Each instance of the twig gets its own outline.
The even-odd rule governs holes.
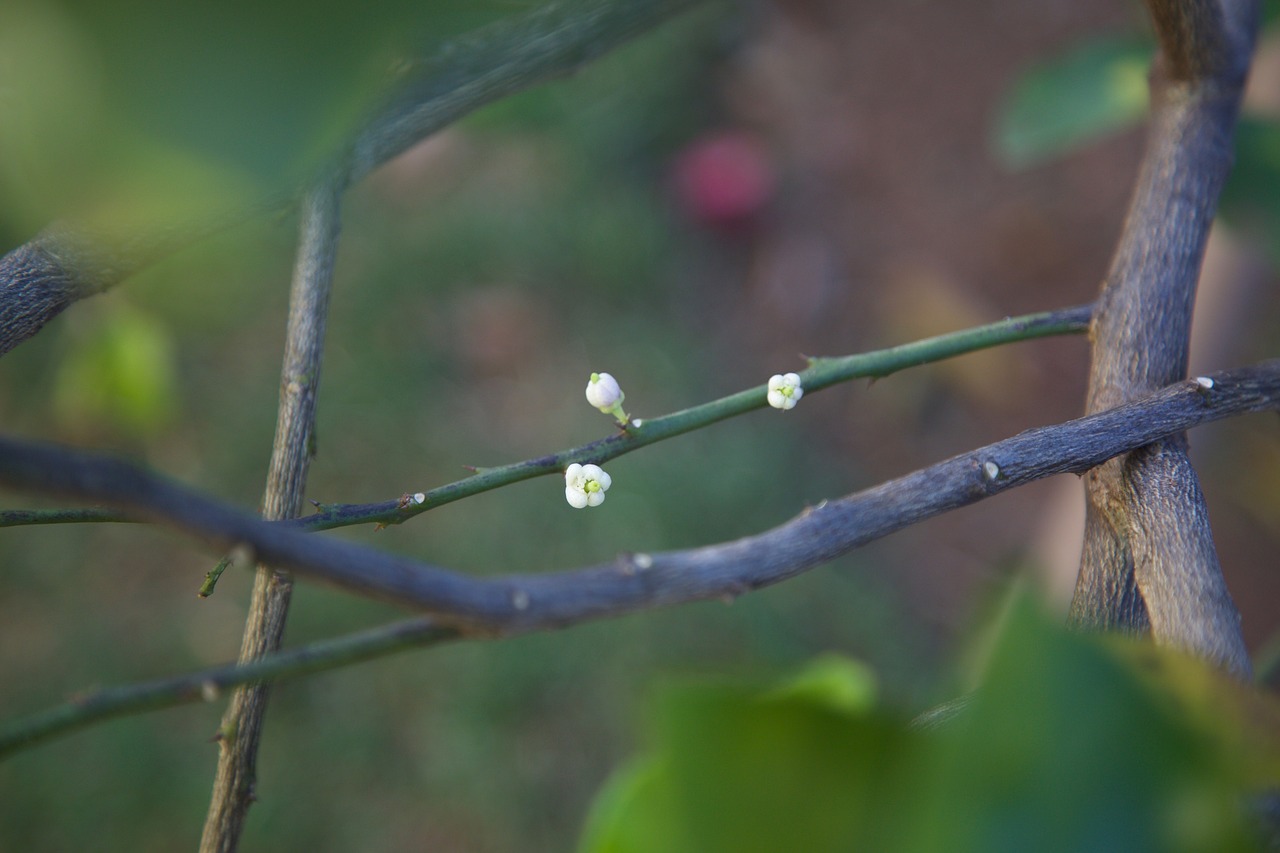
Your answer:
[[[131,685],[87,691],[54,708],[13,721],[0,730],[0,758],[108,719],[202,701],[214,701],[226,689],[253,682],[262,682],[316,673],[358,663],[403,650],[446,641],[457,636],[457,630],[439,626],[425,616],[268,655],[250,662],[231,664],[173,677]]]
[[[140,520],[116,510],[100,507],[75,508],[40,510],[18,509],[0,511],[0,528],[34,525],[80,523],[135,523]]]
[[[1186,377],[1192,310],[1203,252],[1221,188],[1231,165],[1231,140],[1254,35],[1256,4],[1215,0],[1147,0],[1162,48],[1152,83],[1152,118],[1148,141],[1128,215],[1097,306],[1092,332],[1093,359],[1086,411],[1100,412]],[[1159,445],[1107,463],[1087,479],[1088,508],[1081,569],[1070,614],[1078,626],[1152,632],[1156,639],[1211,659],[1233,672],[1247,676],[1249,665],[1236,610],[1222,577],[1200,488],[1182,437],[1174,435]]]
[[[263,518],[270,520],[294,519],[302,509],[309,463],[314,454],[315,413],[330,292],[339,233],[341,182],[337,177],[314,188],[302,201],[298,255],[293,276],[276,432],[263,504]],[[220,758],[200,849],[207,852],[235,850],[254,792],[256,757],[268,695],[266,685],[253,684],[236,691],[223,719]],[[293,582],[288,573],[263,565],[258,568],[240,655],[241,662],[252,661],[281,648]]]
[[[436,610],[437,618],[415,619],[273,655],[252,664],[217,668],[188,675],[90,693],[65,705],[15,720],[0,730],[0,757],[114,716],[197,701],[212,687],[314,672],[392,652],[466,636],[493,637],[536,630],[551,630],[634,611],[705,599],[729,598],[791,577],[875,539],[947,511],[1056,473],[1083,473],[1103,460],[1204,423],[1245,412],[1280,409],[1280,360],[1212,376],[1212,387],[1184,381],[1114,410],[1026,432],[841,499],[820,504],[775,529],[737,541],[683,551],[621,555],[615,562],[565,572],[491,579],[459,575],[338,540],[319,539],[279,525],[271,525],[122,462],[73,451],[0,439],[0,481],[15,487],[88,497],[106,490],[141,513],[220,546],[237,540],[252,544],[265,560],[361,591]]]

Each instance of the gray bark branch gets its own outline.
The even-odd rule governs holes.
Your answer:
[[[1106,410],[1185,377],[1196,286],[1207,237],[1232,158],[1232,137],[1253,40],[1252,4],[1240,3],[1227,8],[1213,0],[1148,0],[1162,50],[1152,79],[1152,116],[1147,145],[1128,215],[1095,312],[1092,330],[1093,356],[1087,404],[1090,413]],[[1157,641],[1188,650],[1243,676],[1250,669],[1236,610],[1223,580],[1196,475],[1187,457],[1184,437],[1173,435],[1156,447],[1109,461],[1088,475],[1086,529],[1080,572],[1070,620],[1080,627],[1150,633]]]

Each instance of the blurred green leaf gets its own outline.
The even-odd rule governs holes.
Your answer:
[[[658,697],[653,717],[656,755],[615,777],[593,809],[583,851],[665,851],[878,849],[882,807],[893,799],[894,778],[912,736],[903,724],[866,708],[874,687],[862,665],[830,656],[774,690],[728,685],[691,685],[669,688]]]
[[[1280,122],[1243,115],[1237,125],[1235,141],[1236,162],[1223,191],[1220,202],[1221,215],[1228,224],[1259,241],[1274,261],[1280,261]]]
[[[669,783],[670,770],[658,758],[646,758],[635,761],[616,772],[596,797],[578,848],[581,853],[645,853],[649,851],[675,851],[692,849],[678,817],[678,805],[673,801],[674,789]]]
[[[78,318],[82,324],[71,332],[74,336],[57,371],[53,389],[53,410],[61,428],[73,433],[94,433],[106,429],[128,436],[149,437],[168,422],[175,406],[174,349],[168,329],[161,322],[119,300],[104,300],[96,316]]]
[[[219,209],[225,198],[192,198],[194,188],[218,189],[205,175],[223,175],[259,194],[290,190],[328,155],[388,83],[393,63],[459,33],[529,5],[516,0],[440,0],[427,4],[404,0],[357,4],[334,1],[265,3],[231,0],[220,3],[175,4],[156,0],[15,0],[0,5],[0,194],[7,204],[1,215],[29,230],[66,215],[96,214],[110,221],[116,207],[136,204],[134,189],[152,206],[157,190],[170,186],[170,198],[202,210]],[[153,153],[164,152],[164,175],[152,173]],[[195,170],[190,179],[173,170],[179,162]]]
[[[1256,849],[1241,815],[1249,792],[1274,785],[1279,776],[1275,701],[1229,681],[1201,663],[1134,641],[1119,642],[1072,634],[1050,623],[1024,601],[1014,607],[987,664],[983,685],[960,714],[936,730],[916,731],[900,716],[870,707],[870,679],[859,665],[828,658],[774,691],[708,684],[667,689],[652,712],[654,752],[615,777],[594,807],[582,851],[861,850],[894,851],[1227,851]]]
[[[1099,639],[1073,634],[1047,622],[1025,600],[1011,610],[1008,625],[989,662],[983,683],[966,712],[940,732],[913,801],[898,813],[901,820],[914,810],[935,818],[907,823],[913,831],[903,850],[1040,851],[1116,850],[1137,851],[1221,851],[1253,849],[1239,818],[1245,790],[1242,753],[1221,750],[1219,740],[1183,712],[1167,693],[1137,676],[1131,662]]]
[[[1146,114],[1148,99],[1147,75],[1154,49],[1149,39],[1130,36],[1113,36],[1086,40],[1063,55],[1032,68],[1018,80],[1000,108],[994,133],[994,147],[1001,162],[1009,168],[1024,168],[1064,154],[1095,139],[1139,122]]]

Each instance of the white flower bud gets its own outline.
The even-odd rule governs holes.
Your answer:
[[[603,412],[610,413],[611,409],[622,402],[625,396],[621,390],[619,385],[612,375],[608,373],[592,373],[585,392],[589,403]]]

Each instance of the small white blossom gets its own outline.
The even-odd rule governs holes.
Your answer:
[[[768,403],[775,408],[782,410],[793,409],[803,394],[803,390],[800,376],[794,372],[783,375],[773,375],[768,382]]]
[[[605,500],[605,492],[611,487],[611,477],[597,465],[572,463],[565,471],[565,496],[568,503],[575,508],[581,508],[600,505]]]
[[[615,378],[610,373],[592,373],[585,391],[588,402],[603,413],[612,415],[621,424],[626,426],[628,419],[622,406],[625,396]]]

